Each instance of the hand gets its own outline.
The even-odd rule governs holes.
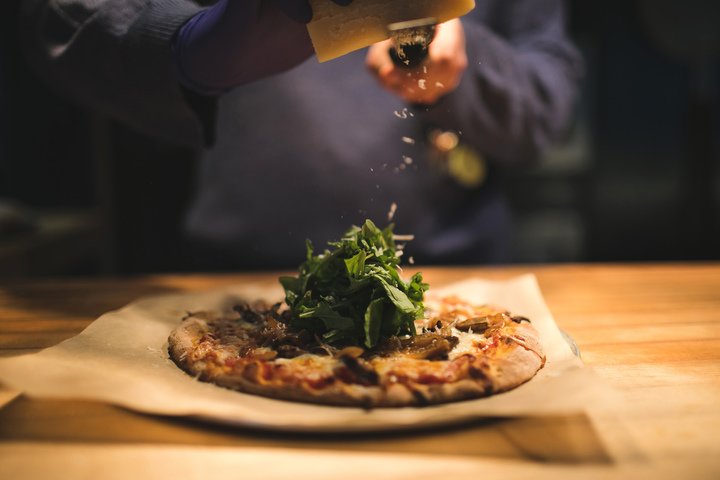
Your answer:
[[[468,64],[464,30],[459,18],[437,25],[435,38],[429,47],[427,59],[418,67],[412,70],[396,66],[388,53],[392,45],[391,39],[381,42],[370,47],[366,60],[366,66],[383,87],[410,103],[431,105],[435,103],[443,96],[455,90],[459,84]]]
[[[295,20],[302,23],[307,23],[311,21],[312,17],[312,10],[308,0],[275,0],[277,5],[286,15]],[[349,5],[353,0],[331,0],[337,4],[343,6]],[[244,1],[242,0],[234,0],[237,1]]]

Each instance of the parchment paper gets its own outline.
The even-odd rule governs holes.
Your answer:
[[[611,403],[614,397],[598,378],[572,353],[546,306],[534,276],[527,275],[501,282],[472,279],[437,290],[431,289],[429,295],[441,296],[452,294],[478,304],[491,303],[508,309],[515,314],[528,317],[539,331],[548,362],[535,378],[512,391],[487,398],[419,408],[365,410],[358,408],[320,406],[276,400],[235,392],[195,380],[179,369],[167,356],[167,336],[187,312],[201,310],[226,311],[243,299],[275,302],[282,298],[282,290],[243,286],[200,293],[170,295],[139,300],[117,311],[103,315],[77,336],[38,353],[0,360],[0,380],[9,386],[35,397],[100,400],[147,413],[194,417],[216,422],[277,430],[344,432],[405,429],[460,422],[481,417],[556,415],[585,412],[588,408]]]

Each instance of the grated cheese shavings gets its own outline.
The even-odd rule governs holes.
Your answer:
[[[394,201],[390,206],[390,208],[388,212],[387,217],[388,222],[392,221],[397,210],[397,205]]]

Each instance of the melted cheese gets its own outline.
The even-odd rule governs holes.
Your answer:
[[[288,373],[299,378],[306,378],[312,380],[316,380],[333,374],[333,370],[338,364],[337,360],[333,357],[325,356],[321,356],[310,354],[306,354],[293,358],[280,358],[273,361],[277,365],[282,365],[286,368]]]
[[[313,19],[307,27],[319,61],[324,62],[388,38],[387,26],[392,23],[431,17],[435,18],[440,23],[464,15],[473,9],[476,4],[473,0],[355,0],[349,6],[343,7],[328,0],[310,0],[313,11]]]
[[[459,342],[451,351],[448,356],[450,360],[452,360],[466,354],[477,354],[478,350],[478,344],[488,343],[488,339],[487,339],[481,335],[467,332],[463,332],[452,328],[452,335],[458,338]]]

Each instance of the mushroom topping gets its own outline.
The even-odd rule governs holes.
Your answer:
[[[473,317],[462,320],[455,323],[454,327],[458,330],[466,332],[471,331],[474,333],[481,333],[489,328],[490,324],[488,317]]]
[[[511,319],[514,322],[519,324],[524,321],[530,323],[530,320],[527,318],[523,316],[519,316],[515,315],[517,316],[512,316]]]
[[[308,352],[301,348],[294,345],[281,344],[276,347],[279,358],[294,358],[301,355],[308,353]]]
[[[257,324],[261,323],[265,316],[264,312],[262,312],[256,309],[252,308],[248,303],[238,305],[233,308],[239,315],[241,321],[250,323]]]
[[[364,349],[360,347],[354,346],[348,346],[339,351],[337,354],[338,357],[342,357],[359,358],[364,353]]]
[[[453,336],[445,336],[434,333],[424,333],[410,337],[392,337],[383,342],[377,349],[378,353],[383,354],[401,353],[411,358],[431,360],[437,360],[446,359],[449,353],[459,342],[458,338]]]

